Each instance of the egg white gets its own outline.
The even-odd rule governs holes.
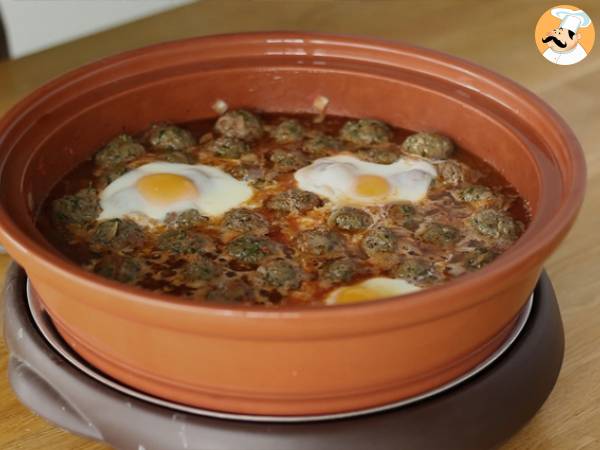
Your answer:
[[[382,277],[374,277],[352,285],[343,286],[332,291],[326,296],[325,303],[328,305],[334,305],[339,304],[338,299],[344,290],[350,289],[363,288],[371,292],[372,296],[366,299],[350,302],[343,302],[340,304],[359,303],[366,302],[389,297],[408,294],[414,292],[419,291],[421,288],[402,279],[397,279]]]
[[[218,168],[204,165],[190,165],[177,163],[159,162],[153,162],[141,166],[128,172],[111,183],[100,193],[100,204],[102,211],[99,220],[127,217],[138,219],[148,218],[157,221],[164,221],[168,213],[176,213],[191,209],[196,209],[205,216],[218,216],[250,199],[253,194],[252,188]],[[156,204],[148,201],[136,187],[136,183],[143,177],[152,174],[169,174],[178,175],[186,178],[192,182],[199,194],[196,198],[180,200],[167,204]]]
[[[350,203],[369,205],[379,205],[400,200],[415,202],[421,200],[426,196],[430,183],[438,175],[434,166],[426,161],[406,158],[402,158],[391,164],[380,164],[364,161],[351,155],[345,155],[341,154],[317,159],[307,166],[295,172],[294,176],[299,188],[326,198],[337,204]],[[360,175],[373,175],[382,177],[387,181],[391,190],[384,196],[362,196],[353,190],[357,180]]]

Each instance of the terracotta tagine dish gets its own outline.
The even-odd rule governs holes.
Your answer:
[[[71,348],[91,365],[124,384],[166,400],[218,411],[256,415],[297,416],[352,411],[396,402],[436,388],[473,369],[497,350],[510,334],[541,273],[543,264],[572,226],[583,199],[586,175],[582,151],[570,128],[549,106],[526,89],[488,70],[447,55],[398,43],[355,37],[288,32],[270,32],[203,37],[157,45],[107,58],[70,72],[42,86],[14,106],[0,121],[0,242],[25,270],[36,296],[50,316],[55,327]],[[232,108],[246,108],[267,113],[315,113],[314,100],[322,96],[329,100],[327,114],[349,117],[373,117],[407,130],[436,130],[493,167],[515,188],[531,210],[531,220],[519,240],[488,266],[441,285],[403,296],[341,306],[286,306],[271,308],[201,303],[152,292],[102,278],[69,261],[48,242],[35,223],[43,201],[56,183],[115,135],[124,132],[135,134],[158,122],[182,123],[217,117],[212,105],[221,98]]]

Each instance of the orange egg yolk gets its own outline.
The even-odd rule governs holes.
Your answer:
[[[348,304],[379,299],[392,295],[392,293],[385,292],[362,286],[349,286],[351,287],[342,288],[335,297],[335,304]]]
[[[365,197],[379,197],[387,195],[390,190],[390,186],[387,180],[383,177],[375,175],[360,175],[356,181],[355,190],[358,195]]]
[[[181,175],[164,173],[146,175],[139,179],[136,184],[138,190],[146,200],[153,204],[157,204],[166,205],[181,201],[194,199],[199,195],[198,190],[191,180]]]

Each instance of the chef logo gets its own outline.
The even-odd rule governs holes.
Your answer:
[[[571,5],[559,5],[548,10],[540,17],[535,30],[535,39],[538,49],[544,58],[557,65],[570,65],[575,64],[585,59],[592,49],[595,37],[595,32],[593,24],[590,18],[583,10]]]

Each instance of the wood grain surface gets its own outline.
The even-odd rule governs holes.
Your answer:
[[[478,63],[515,80],[539,95],[554,107],[572,127],[584,147],[588,164],[588,189],[585,203],[576,225],[560,248],[546,263],[546,268],[555,286],[565,322],[567,345],[564,366],[555,390],[537,416],[504,446],[501,450],[600,450],[600,41],[585,61],[573,66],[554,66],[539,56],[533,38],[535,25],[540,15],[554,3],[546,1],[355,1],[351,0],[243,1],[211,1],[207,0],[114,29],[17,60],[0,62],[0,114],[29,91],[65,71],[101,57],[153,43],[192,36],[242,31],[271,30],[304,30],[374,36],[400,40],[450,53]],[[4,344],[0,341],[0,449],[50,450],[89,449],[100,450],[108,447],[67,434],[37,417],[22,406],[11,391],[6,378],[7,354]],[[600,26],[600,1],[590,0],[576,3]],[[3,274],[10,258],[0,255],[0,269]]]

